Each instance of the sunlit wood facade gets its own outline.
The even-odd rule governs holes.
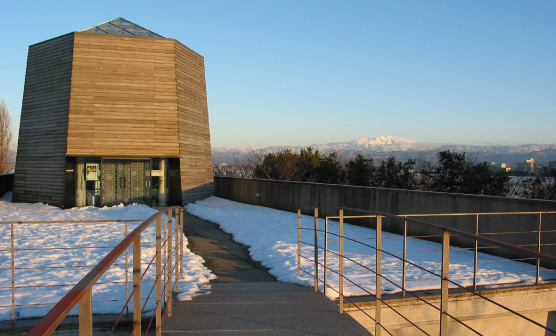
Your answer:
[[[213,178],[204,65],[204,58],[176,40],[155,36],[139,36],[83,31],[72,33],[33,45],[29,49],[28,62],[22,111],[13,200],[23,202],[44,202],[58,206],[106,205],[136,202],[152,205],[180,204],[200,199],[212,194]]]

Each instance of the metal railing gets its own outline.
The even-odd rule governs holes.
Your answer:
[[[502,212],[480,213],[456,213],[434,214],[404,214],[398,216],[406,218],[433,217],[439,218],[440,217],[470,217],[474,220],[473,234],[477,236],[497,236],[504,235],[508,236],[515,235],[535,235],[536,242],[532,244],[514,244],[519,247],[535,248],[537,252],[542,252],[542,248],[556,245],[556,239],[549,239],[550,243],[543,243],[543,237],[549,234],[556,234],[556,230],[543,230],[543,217],[556,214],[556,211],[541,211],[539,212]],[[516,231],[497,231],[481,232],[481,218],[490,217],[494,216],[532,216],[537,218],[535,222],[524,230]],[[479,240],[475,239],[473,243],[474,258],[473,289],[477,289],[477,267],[478,263],[477,258],[479,250],[483,250],[497,248],[497,245],[479,247]],[[536,263],[535,283],[538,284],[540,280],[541,258],[528,257],[521,260],[533,259]],[[404,220],[404,236],[407,237],[407,222]],[[405,271],[403,277],[405,278]]]
[[[379,212],[348,208],[338,209],[338,216],[325,217],[325,229],[319,229],[319,208],[306,208],[298,210],[298,230],[297,255],[298,277],[305,273],[314,279],[315,293],[321,282],[325,295],[328,288],[338,295],[340,313],[345,312],[345,301],[351,302],[350,308],[354,307],[375,322],[374,335],[381,335],[383,331],[392,334],[382,322],[382,311],[386,308],[391,310],[407,323],[424,334],[429,335],[426,331],[383,298],[383,284],[386,283],[404,296],[409,295],[438,311],[439,331],[440,335],[448,335],[448,318],[464,326],[469,331],[478,335],[482,334],[449,311],[448,304],[450,296],[449,287],[461,292],[466,292],[532,324],[552,333],[556,332],[511,308],[499,303],[477,291],[477,267],[479,256],[479,243],[489,248],[507,248],[519,253],[524,257],[519,260],[536,259],[536,285],[540,282],[539,274],[541,261],[554,264],[556,260],[555,256],[538,251],[500,241],[494,239],[412,218],[412,216],[432,216],[434,215],[403,215],[399,216]],[[408,224],[436,230],[441,238],[440,272],[436,273],[429,267],[417,263],[408,258],[408,234]],[[451,245],[450,237],[464,237],[475,241],[473,264],[473,282],[471,286],[464,285],[449,275],[450,265],[457,264],[450,261],[450,250],[471,250]],[[439,307],[422,297],[432,294],[407,289],[406,271],[407,267],[413,267],[439,280]],[[344,224],[346,219],[360,220],[369,218],[375,221],[375,237],[348,237],[344,235]],[[376,259],[373,268],[365,265],[349,254],[345,253],[344,246],[346,242],[369,248]],[[374,318],[362,308],[360,300],[345,294],[346,281],[365,295],[375,299]],[[361,268],[362,272],[373,274],[374,280],[374,291],[359,282],[357,276],[347,274],[344,268],[346,262]],[[399,261],[403,275],[401,280],[389,276],[386,271],[393,266],[383,267],[383,255]],[[404,229],[401,237],[383,237],[383,218],[388,218],[390,222]],[[384,239],[402,239],[402,253],[383,250]],[[302,211],[313,210],[314,224],[308,227],[302,227]],[[329,273],[333,273],[338,276],[338,286],[335,287],[328,283]],[[338,232],[329,231],[330,219],[338,219]],[[332,268],[329,263],[329,255],[335,256],[338,262],[337,268]],[[313,242],[302,239],[302,231],[307,231],[312,235]],[[494,215],[489,213],[453,214],[455,216],[466,215],[481,216]],[[338,242],[338,250],[330,249],[328,244],[332,241]],[[309,256],[304,255],[302,246],[308,246],[309,250],[305,249]],[[303,268],[304,261],[311,266],[309,270]],[[323,270],[322,278],[319,275],[319,268]],[[446,216],[450,214],[435,214],[434,216]],[[345,212],[358,214],[345,216]],[[335,238],[329,239],[329,234]],[[320,242],[320,235],[324,241]],[[508,213],[496,213],[505,215]]]
[[[53,246],[45,247],[39,244],[28,243],[34,238],[29,236],[29,231],[33,230],[35,234],[42,234],[35,227],[44,227],[49,231],[57,229],[70,230],[77,225],[96,226],[101,225],[121,226],[122,237],[128,236],[130,223],[144,222],[141,220],[84,220],[82,221],[36,221],[0,222],[0,228],[10,228],[2,231],[3,235],[7,239],[0,244],[0,254],[9,254],[9,267],[0,267],[0,274],[4,275],[9,272],[9,275],[3,276],[4,280],[10,278],[10,286],[0,286],[0,291],[10,291],[11,305],[0,304],[0,308],[11,308],[11,315],[12,321],[16,321],[16,308],[48,306],[53,306],[56,302],[17,302],[18,294],[26,295],[26,290],[57,287],[72,287],[77,283],[39,284],[25,284],[19,280],[25,280],[26,274],[17,276],[16,272],[22,271],[42,271],[46,270],[56,272],[61,270],[91,268],[95,266],[90,264],[77,264],[60,266],[46,265],[29,265],[21,260],[27,253],[46,254],[50,252],[65,251],[100,250],[112,249],[116,246],[99,245],[89,246],[70,246],[66,244],[63,246],[56,242]],[[125,284],[126,298],[129,290],[129,255],[126,249],[124,263],[115,265],[125,267]],[[26,241],[17,241],[21,235]]]
[[[151,296],[154,291],[155,302],[145,335],[149,332],[150,328],[154,321],[155,335],[161,335],[162,316],[165,312],[168,317],[172,315],[172,290],[179,291],[179,280],[183,275],[183,208],[175,206],[166,208],[145,220],[130,233],[116,246],[81,280],[65,295],[54,306],[30,331],[27,335],[50,335],[77,304],[79,312],[79,335],[93,335],[93,287],[98,281],[120,257],[127,254],[128,248],[132,246],[132,289],[130,293],[126,290],[126,296],[125,303],[109,334],[114,332],[123,315],[127,312],[133,313],[133,328],[130,334],[141,335],[142,321],[142,315],[151,309],[146,309],[148,301],[153,300]],[[155,225],[155,254],[143,269],[141,258],[143,249],[153,245],[142,245],[142,233],[153,224]],[[148,280],[145,276],[153,263],[155,270],[155,280]],[[141,296],[142,285],[150,284],[151,288],[146,298]],[[126,266],[125,278],[129,275]],[[12,257],[12,270],[14,263]],[[14,224],[10,224],[13,230]]]

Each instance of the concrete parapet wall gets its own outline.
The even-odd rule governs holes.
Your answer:
[[[215,177],[215,195],[224,198],[248,204],[258,205],[293,212],[300,208],[319,206],[321,216],[337,215],[337,207],[354,208],[396,214],[462,213],[525,212],[556,211],[556,202],[552,201],[532,200],[485,196],[379,188],[269,180],[248,179],[225,177]],[[525,246],[537,250],[539,219],[539,214],[534,215],[514,215],[480,216],[479,221],[479,233],[488,233],[490,238],[501,240],[512,244]],[[463,216],[461,217],[420,217],[419,219],[465,231],[475,233],[477,216]],[[555,232],[543,232],[542,243],[554,243],[556,239],[556,214],[543,214],[542,219],[542,230]],[[408,235],[440,235],[437,230],[413,224],[408,224]],[[386,221],[383,228],[388,232],[402,233],[403,222]],[[511,258],[523,257],[513,251],[497,250],[483,251]],[[461,237],[452,237],[452,244],[469,247],[475,242]],[[556,245],[542,246],[542,251],[556,256]],[[431,240],[440,240],[435,237],[430,237]],[[369,225],[364,223],[353,223],[356,224]]]
[[[448,313],[483,335],[535,335],[542,336],[552,334],[524,319],[471,293],[464,293],[451,295],[448,301]],[[544,326],[553,328],[556,321],[556,287],[552,285],[546,285],[484,291],[480,293],[490,299],[527,317]],[[387,304],[431,335],[438,335],[440,314],[438,310],[429,305],[440,306],[440,296],[435,296],[421,298],[430,304],[425,303],[415,298],[384,300]],[[386,306],[382,304],[381,323],[391,334],[397,336],[422,334],[419,330]],[[376,309],[374,302],[361,308],[366,312],[364,313],[352,306],[346,307],[346,312],[370,331],[374,333],[375,326],[374,322],[367,314],[374,318]],[[448,335],[461,335],[474,334],[469,329],[448,317]]]

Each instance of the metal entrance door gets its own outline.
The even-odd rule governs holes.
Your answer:
[[[127,204],[133,203],[150,204],[150,160],[103,160],[101,171],[101,196],[102,194],[101,204],[109,206],[122,203]]]

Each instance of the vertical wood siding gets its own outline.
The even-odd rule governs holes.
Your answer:
[[[182,194],[182,202],[185,203],[201,199],[213,194],[213,175],[206,87],[203,57],[194,52],[177,41],[175,41],[177,96],[177,102],[179,121],[180,170]]]
[[[74,55],[70,105],[67,155],[72,156],[162,157],[179,157],[178,133],[178,125],[174,44],[173,40],[164,38],[138,37],[85,33],[75,33]]]
[[[213,194],[213,178],[206,87],[203,57],[173,39],[81,33],[73,33],[30,46],[21,121],[14,193],[14,201],[36,202],[40,201],[63,207],[66,156],[81,156],[147,158],[162,157],[180,159],[182,202],[194,201]]]
[[[13,200],[21,202],[44,202],[57,206],[63,206],[64,190],[66,145],[72,61],[73,33],[30,46],[28,56],[21,116]]]

